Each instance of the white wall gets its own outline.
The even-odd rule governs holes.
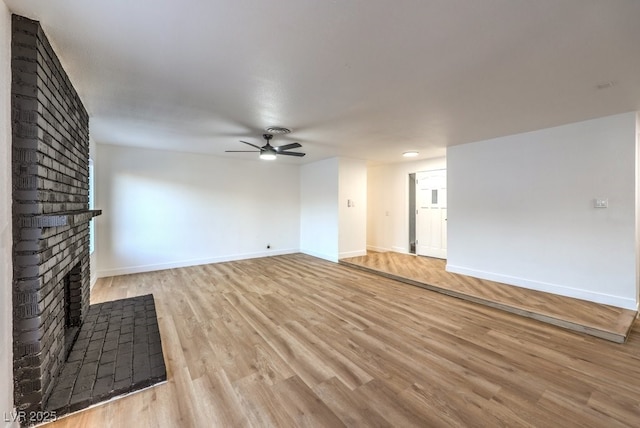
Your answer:
[[[496,281],[632,309],[637,308],[635,224],[636,175],[636,113],[628,113],[578,123],[448,148],[447,157],[448,181],[448,270]],[[608,198],[609,208],[594,209],[594,198]]]
[[[332,261],[337,262],[339,253],[339,211],[338,207],[339,193],[339,158],[332,158],[300,166],[300,222],[301,226],[300,233],[300,248],[301,252],[317,257]]]
[[[339,258],[352,257],[366,255],[367,237],[367,169],[366,161],[353,159],[339,158],[339,239]],[[351,207],[347,202],[351,200]]]
[[[368,168],[367,190],[368,194],[367,233],[367,245],[369,249],[376,251],[394,251],[402,253],[409,253],[409,199],[408,176],[412,173],[446,168],[446,158],[435,158],[424,160],[374,166]]]
[[[237,160],[203,155],[130,148],[98,144],[95,167],[96,177],[96,208],[104,211],[97,219],[97,268],[99,276],[106,276],[207,263],[297,252],[299,247],[300,231],[299,213],[300,199],[299,166],[265,162]]]
[[[4,2],[0,0],[0,286],[0,415],[9,416],[13,410],[13,360],[12,349],[13,345],[12,320],[12,205],[11,185],[12,180],[11,173],[12,169],[11,162],[11,71],[10,66],[11,36],[11,15]],[[7,421],[11,417],[3,417],[5,426],[10,426],[11,422]]]

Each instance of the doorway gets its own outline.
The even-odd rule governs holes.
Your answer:
[[[416,174],[412,172],[409,176],[409,242],[409,254],[416,254],[416,213],[417,215],[416,207]]]
[[[415,214],[415,254],[425,256],[446,259],[447,255],[447,199],[446,170],[436,170],[430,171],[415,173],[415,201],[416,205]]]

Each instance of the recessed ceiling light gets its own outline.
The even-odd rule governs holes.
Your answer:
[[[414,157],[418,156],[419,152],[417,151],[407,151],[402,154],[403,157]]]
[[[291,132],[291,130],[287,128],[278,126],[270,126],[264,129],[266,131],[271,134],[287,134]]]

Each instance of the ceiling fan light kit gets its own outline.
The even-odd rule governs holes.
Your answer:
[[[259,156],[261,160],[275,160],[277,156],[276,155],[275,151],[269,150],[265,150],[261,152]]]
[[[267,141],[265,145],[261,147],[245,141],[239,141],[252,147],[257,150],[227,150],[228,153],[245,153],[250,152],[254,153],[256,152],[260,153],[259,158],[263,160],[275,160],[278,155],[283,155],[301,157],[305,156],[305,153],[288,151],[288,150],[303,147],[298,143],[292,143],[274,147],[270,145],[270,141],[273,137],[273,134],[267,133],[262,136]],[[270,127],[269,129],[279,128],[281,134],[290,132],[290,129],[279,127]]]

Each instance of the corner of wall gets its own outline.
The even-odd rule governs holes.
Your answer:
[[[19,426],[11,415],[15,415],[13,395],[13,359],[12,296],[11,285],[13,280],[11,256],[12,248],[12,206],[11,173],[12,169],[11,160],[11,64],[11,14],[4,2],[0,0],[0,284],[6,285],[0,288],[0,355],[0,412],[4,417],[5,427]]]
[[[635,246],[636,268],[636,311],[640,310],[640,112],[636,112],[635,141],[635,153],[636,157],[635,162],[635,223],[636,221],[635,230]]]

